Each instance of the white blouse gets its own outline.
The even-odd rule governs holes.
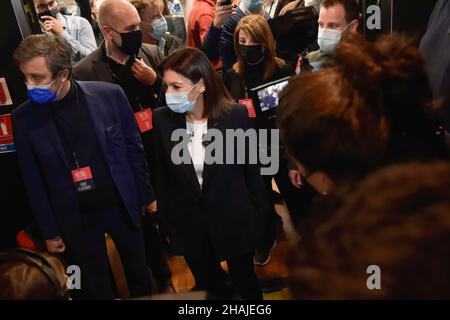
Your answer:
[[[205,155],[205,147],[203,144],[203,137],[207,131],[207,121],[203,122],[186,122],[187,133],[191,136],[191,140],[188,144],[188,148],[191,156],[192,161],[197,177],[200,187],[202,187],[203,179],[203,171]]]

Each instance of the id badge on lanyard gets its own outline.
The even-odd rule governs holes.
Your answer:
[[[73,181],[76,187],[78,192],[82,192],[89,191],[95,189],[94,181],[93,178],[91,170],[89,166],[87,166],[82,168],[78,168],[74,170],[72,170],[72,175]]]
[[[152,109],[150,108],[145,108],[147,109],[142,109],[142,110],[135,113],[135,117],[139,127],[141,133],[143,133],[149,131],[153,128],[152,123]]]
[[[252,99],[239,99],[239,104],[245,105],[247,108],[249,118],[256,118],[256,113],[254,108],[253,101]]]

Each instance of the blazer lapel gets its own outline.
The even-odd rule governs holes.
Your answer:
[[[210,164],[204,163],[203,172],[203,188],[205,188],[209,182],[209,180],[216,167],[216,165],[214,164]],[[213,120],[209,119],[208,122],[207,126],[208,130],[213,129],[217,129],[221,131],[223,135],[223,141],[225,144],[225,137],[224,133],[221,129],[221,124],[220,119]],[[225,152],[225,147],[224,150]]]
[[[183,163],[179,165],[184,173],[187,180],[189,184],[192,188],[195,194],[199,197],[201,197],[202,192],[200,187],[190,154],[189,153],[189,158],[191,159],[190,163]],[[177,129],[186,129],[186,120],[184,114],[173,114],[174,120],[172,129],[168,132],[172,132]],[[171,151],[179,141],[170,141],[171,145]]]
[[[96,105],[101,105],[101,103],[96,104],[97,98],[93,92],[89,90],[89,87],[85,83],[81,82],[77,82],[81,90],[84,95],[84,100],[86,104],[86,108],[90,117],[93,126],[102,152],[107,159],[107,155],[105,128],[104,120],[102,116],[101,117],[101,112],[95,110]]]
[[[113,83],[114,81],[113,77],[109,68],[108,63],[104,58],[106,54],[105,55],[105,50],[106,50],[104,42],[103,42],[99,48],[93,53],[94,56],[92,60],[92,67],[97,81],[103,81]]]

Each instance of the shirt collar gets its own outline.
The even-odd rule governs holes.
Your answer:
[[[57,18],[61,23],[62,26],[65,30],[67,27],[67,18],[63,15],[60,13],[57,14]]]
[[[159,45],[160,51],[161,49],[163,53],[164,52],[164,48],[165,48],[166,41],[164,37],[162,37],[159,41],[158,47]]]

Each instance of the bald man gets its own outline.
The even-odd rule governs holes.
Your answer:
[[[98,11],[98,22],[104,41],[98,49],[75,65],[73,72],[76,79],[87,81],[103,81],[120,84],[125,93],[134,112],[149,108],[159,107],[159,98],[162,82],[154,70],[164,57],[156,45],[142,44],[142,32],[140,28],[141,20],[135,7],[125,0],[104,0]]]
[[[98,10],[98,23],[105,40],[97,50],[77,64],[73,70],[74,77],[79,80],[90,81],[104,81],[119,84],[125,92],[139,126],[144,147],[150,168],[152,169],[151,156],[151,140],[153,134],[149,122],[141,121],[143,117],[149,118],[153,109],[161,106],[159,97],[163,81],[156,74],[155,69],[164,57],[158,46],[142,43],[141,19],[135,7],[126,0],[104,0]],[[147,263],[156,281],[160,292],[173,291],[170,270],[165,259],[164,246],[157,227],[155,212],[149,212],[144,218],[143,224],[146,243]],[[151,207],[149,211],[156,211],[156,207]]]

